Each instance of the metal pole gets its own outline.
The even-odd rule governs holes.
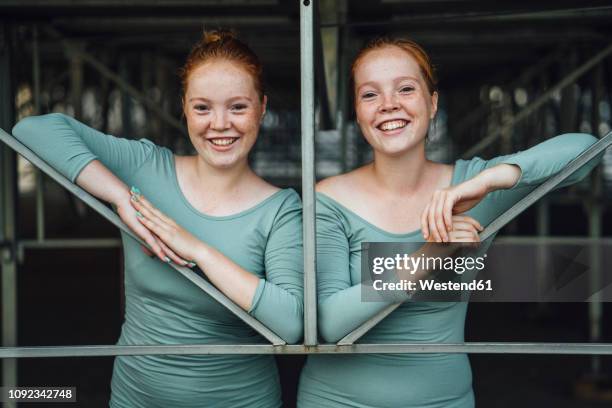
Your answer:
[[[535,100],[521,111],[511,120],[506,123],[493,133],[482,140],[461,156],[468,158],[473,157],[496,140],[501,135],[509,129],[511,129],[519,122],[523,120],[549,100],[555,93],[571,84],[577,79],[587,72],[609,55],[612,54],[612,43],[610,45],[573,71]]]
[[[564,169],[541,184],[530,193],[497,218],[490,223],[480,235],[481,242],[493,237],[498,231],[515,218],[527,208],[553,189],[572,174],[581,168],[612,144],[612,132],[610,132],[599,141],[591,146],[570,163]],[[401,305],[401,303],[395,303],[390,305],[364,323],[339,341],[338,345],[345,345],[352,344],[388,315]]]
[[[90,194],[69,180],[37,156],[25,146],[16,139],[0,129],[0,140],[6,144],[44,172],[61,185],[76,196],[125,233],[142,245],[148,248],[147,244],[134,234],[121,220],[118,215]],[[167,264],[172,267],[218,302],[275,345],[285,344],[285,341],[237,305],[235,303],[202,277],[198,275],[188,268],[179,266],[172,263]]]
[[[35,116],[41,114],[40,91],[40,56],[39,47],[38,28],[35,23],[32,28],[33,38],[32,46],[33,76],[33,90],[34,112]],[[36,190],[35,194],[36,212],[36,236],[38,241],[44,240],[45,232],[44,194],[44,179],[40,169],[35,169],[35,178]]]
[[[449,354],[465,353],[478,354],[522,354],[575,355],[612,355],[612,344],[606,343],[503,343],[470,342],[468,343],[409,343],[387,344],[358,344],[341,346],[332,344],[321,344],[312,346],[298,345],[282,345],[278,346],[258,344],[215,345],[182,344],[178,345],[121,345],[56,346],[0,348],[0,358],[39,358],[62,357],[88,357],[128,355],[202,355],[225,354],[347,354],[368,354],[372,353],[399,354],[409,353],[414,354],[442,353]]]
[[[2,345],[13,347],[17,345],[17,264],[15,251],[16,231],[15,223],[16,217],[16,156],[8,147],[0,147],[0,253],[1,278],[2,316]],[[13,84],[11,68],[12,26],[8,24],[1,24],[0,29],[0,126],[11,127],[14,122],[14,101]],[[2,361],[2,386],[13,387],[17,385],[17,363],[15,359],[10,358]],[[8,408],[16,407],[15,403],[8,402],[4,404]]]
[[[314,149],[314,57],[313,40],[314,32],[313,21],[313,6],[310,0],[302,0],[300,6],[300,43],[301,65],[301,112],[302,184],[303,216],[304,275],[304,345],[311,346],[317,344],[317,324],[316,277],[315,208],[314,185],[315,182],[314,169],[315,156]]]

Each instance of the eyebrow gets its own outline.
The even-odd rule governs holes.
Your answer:
[[[400,82],[406,80],[412,80],[421,83],[421,82],[418,78],[411,76],[403,76],[395,79],[394,82]],[[358,89],[359,91],[362,87],[369,86],[376,86],[378,82],[374,81],[369,81],[359,85]]]
[[[242,99],[252,102],[252,100],[250,97],[246,96],[237,96],[229,99],[228,102],[232,103],[231,102]],[[193,97],[188,99],[188,102],[197,101],[210,102],[210,100],[206,98],[200,97]]]

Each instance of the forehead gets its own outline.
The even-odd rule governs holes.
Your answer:
[[[406,51],[396,46],[386,46],[386,47],[369,51],[359,60],[355,70],[355,86],[358,87],[362,84],[369,82],[379,82],[392,81],[400,77],[412,77],[422,81],[424,80],[419,65],[413,56]]]
[[[253,77],[245,68],[235,62],[219,59],[217,59],[198,66],[191,72],[187,80],[187,90],[186,94],[187,98],[192,97],[203,97],[209,99],[242,96],[251,96],[256,93]]]

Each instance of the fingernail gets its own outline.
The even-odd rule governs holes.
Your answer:
[[[187,266],[190,268],[192,268],[196,266],[196,263],[192,261],[191,261],[187,263]]]
[[[166,257],[164,257],[164,262],[169,263],[171,262],[170,257],[169,259],[166,255]]]
[[[144,216],[138,211],[136,211],[136,216],[139,218],[144,218]]]
[[[139,196],[135,195],[131,195],[131,201],[135,202],[139,202]]]
[[[141,194],[140,190],[137,187],[133,186],[132,186],[130,190],[130,193],[133,195],[140,196]]]

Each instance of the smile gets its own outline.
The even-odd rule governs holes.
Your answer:
[[[379,130],[386,131],[394,130],[398,129],[403,128],[409,124],[411,122],[401,119],[395,119],[397,120],[392,120],[384,122],[378,125],[377,127]]]
[[[236,142],[239,138],[235,138],[227,137],[225,138],[218,138],[208,139],[208,141],[217,146],[228,146]]]

